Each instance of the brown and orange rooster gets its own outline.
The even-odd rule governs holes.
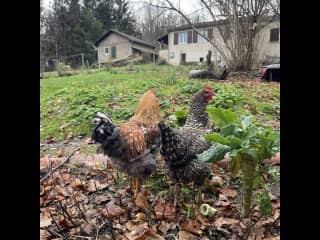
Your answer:
[[[112,122],[111,118],[99,112],[95,117],[94,121],[96,125],[92,134],[92,139],[96,142],[101,143],[100,147],[103,151],[110,159],[113,166],[120,171],[124,172],[129,176],[133,178],[134,196],[138,193],[141,180],[146,178],[156,170],[157,156],[158,150],[160,146],[160,132],[157,124],[162,120],[159,104],[154,92],[153,87],[141,96],[141,97],[134,116],[130,118],[128,122],[124,123],[118,125]]]
[[[179,189],[178,184],[185,184],[193,182],[195,185],[200,186],[210,177],[211,173],[209,165],[203,162],[198,161],[196,155],[201,153],[209,149],[211,145],[211,143],[205,141],[203,138],[205,134],[210,132],[211,130],[208,114],[205,110],[207,105],[214,95],[212,88],[207,85],[193,96],[185,125],[179,129],[174,129],[168,126],[162,121],[159,124],[161,135],[161,145],[160,152],[164,159],[168,174],[174,183],[175,185],[174,205],[176,206],[177,204]]]

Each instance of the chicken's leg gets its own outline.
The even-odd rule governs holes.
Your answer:
[[[139,178],[133,178],[134,186],[134,197],[136,197],[139,191],[139,187],[140,183]]]

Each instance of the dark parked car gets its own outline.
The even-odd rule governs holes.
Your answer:
[[[272,64],[270,65],[262,66],[259,70],[259,75],[257,79],[261,81],[273,81],[280,82],[280,64]]]

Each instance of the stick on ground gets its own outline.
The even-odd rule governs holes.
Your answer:
[[[70,160],[70,159],[74,154],[76,152],[80,150],[80,147],[77,148],[68,155],[63,162],[62,162],[57,166],[54,168],[46,175],[41,179],[40,180],[40,184],[44,181],[55,171],[62,166],[68,161]]]

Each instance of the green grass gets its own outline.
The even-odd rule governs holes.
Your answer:
[[[45,73],[40,82],[40,93],[41,123],[40,130],[41,142],[50,136],[62,140],[69,134],[76,135],[89,135],[92,128],[91,122],[92,118],[97,111],[109,113],[116,122],[124,122],[132,116],[140,96],[151,86],[156,87],[163,115],[167,117],[174,111],[187,109],[192,95],[205,84],[211,85],[216,90],[216,96],[209,106],[220,106],[224,108],[231,108],[235,111],[242,112],[251,112],[245,108],[245,103],[254,106],[257,111],[253,113],[260,119],[265,120],[276,119],[279,114],[279,84],[262,83],[251,87],[238,83],[227,83],[198,80],[188,80],[188,70],[198,68],[194,66],[183,66],[157,65],[147,64],[145,65],[131,65],[123,67],[111,67],[104,69],[81,72],[69,77],[59,77],[54,73]],[[179,104],[173,104],[170,99],[172,97],[178,100]]]

